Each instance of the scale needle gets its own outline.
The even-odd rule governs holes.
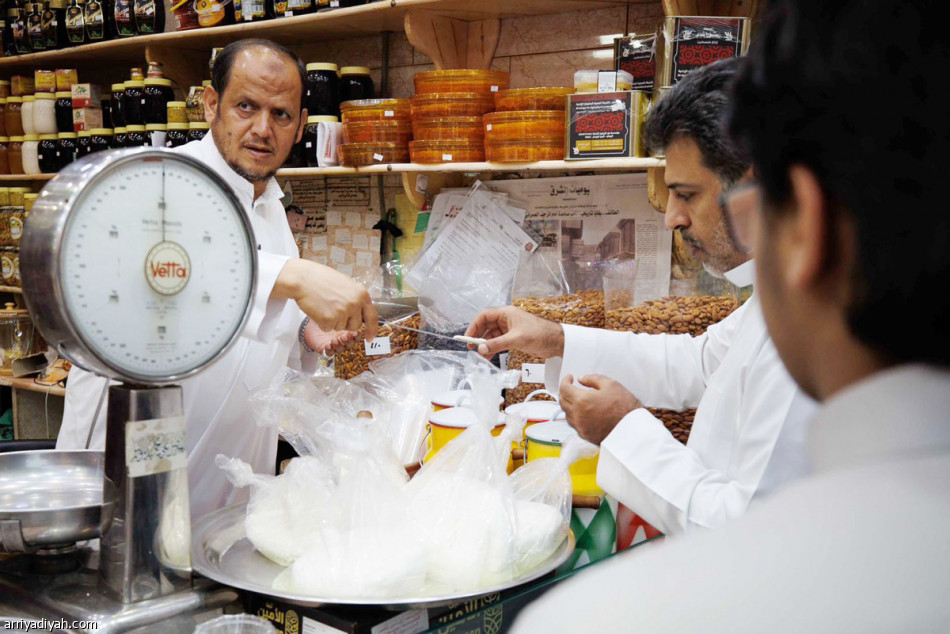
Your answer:
[[[165,199],[165,165],[162,161],[162,182],[161,197],[158,204],[161,211],[161,224],[162,242],[165,242],[165,210],[166,206]]]

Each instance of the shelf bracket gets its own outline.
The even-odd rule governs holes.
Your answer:
[[[431,201],[443,188],[463,186],[464,174],[460,173],[428,172],[424,174],[416,172],[403,172],[402,177],[403,191],[415,207],[421,210],[425,204],[427,195]],[[424,191],[420,191],[419,182],[416,178],[420,175],[424,175],[426,182]]]
[[[649,201],[654,208],[661,213],[665,213],[670,193],[665,181],[665,167],[652,167],[647,169],[647,192]]]
[[[413,9],[407,11],[404,20],[405,32],[412,46],[432,59],[437,69],[488,69],[491,64],[498,44],[500,31],[500,19],[489,19],[470,22],[439,16],[427,11]]]
[[[755,18],[759,9],[760,0],[662,0],[664,14],[669,17],[676,16],[710,16],[733,17],[748,17]]]

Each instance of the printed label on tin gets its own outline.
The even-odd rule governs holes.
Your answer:
[[[126,425],[126,461],[130,477],[139,477],[163,473],[173,470],[186,467],[187,461],[185,420],[183,416],[141,421],[129,421]]]

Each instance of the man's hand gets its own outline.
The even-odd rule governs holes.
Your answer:
[[[357,338],[357,333],[350,331],[324,331],[317,324],[311,320],[304,329],[304,341],[307,347],[316,352],[327,355],[333,355],[340,352],[351,342]]]
[[[625,415],[642,406],[638,399],[618,382],[600,375],[589,375],[578,378],[578,382],[583,386],[594,389],[586,389],[573,385],[574,379],[571,375],[566,375],[560,385],[560,404],[566,413],[568,422],[576,429],[581,437],[590,442],[599,446]]]
[[[564,343],[564,333],[560,324],[543,319],[511,306],[486,309],[478,314],[465,332],[466,336],[488,339],[487,343],[478,345],[478,353],[488,359],[497,353],[512,349],[519,350],[536,357],[547,358],[563,355]],[[469,349],[476,349],[470,343]]]
[[[290,259],[283,268],[272,292],[271,297],[293,299],[308,317],[324,331],[357,331],[365,324],[365,338],[370,339],[375,338],[378,328],[378,315],[367,290],[349,277],[330,268],[305,259]]]

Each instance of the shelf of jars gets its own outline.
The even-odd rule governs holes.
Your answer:
[[[466,22],[531,15],[543,15],[627,4],[630,0],[483,0],[477,2],[466,0],[383,0],[355,6],[290,17],[251,21],[242,23],[181,31],[175,31],[175,19],[170,15],[166,16],[165,32],[84,44],[67,48],[0,57],[0,72],[4,73],[31,70],[38,66],[67,62],[76,64],[99,62],[115,65],[140,63],[149,47],[173,47],[177,50],[185,49],[203,51],[248,37],[274,38],[287,45],[311,43],[318,39],[341,39],[404,30],[406,15],[411,10],[424,11],[440,18],[449,18]]]
[[[372,165],[357,167],[289,168],[279,170],[277,175],[283,177],[304,177],[367,174],[406,173],[424,173],[428,172],[449,173],[518,172],[530,172],[569,171],[576,172],[616,170],[641,171],[666,165],[662,159],[652,158],[627,158],[625,159],[600,159],[581,161],[550,160],[527,163],[500,163],[478,162],[441,163],[433,164],[399,163]]]

